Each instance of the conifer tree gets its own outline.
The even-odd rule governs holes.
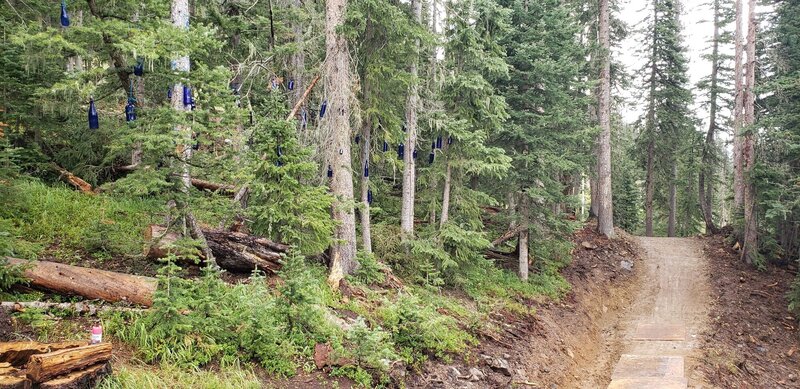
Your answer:
[[[354,204],[353,171],[351,161],[351,129],[350,125],[351,105],[351,67],[347,40],[340,30],[344,22],[347,9],[347,0],[326,0],[326,16],[325,33],[326,51],[324,71],[326,98],[329,111],[324,121],[330,141],[327,158],[333,171],[330,186],[335,199],[333,206],[333,218],[337,223],[334,232],[334,242],[331,248],[330,274],[327,282],[335,289],[338,289],[340,281],[358,267],[356,256],[356,234]]]
[[[590,99],[578,92],[588,88],[582,76],[586,70],[584,60],[589,50],[577,40],[581,27],[574,15],[574,9],[558,1],[541,1],[534,4],[524,1],[508,0],[501,3],[511,10],[511,22],[514,27],[502,42],[506,48],[507,61],[510,66],[510,77],[501,84],[509,106],[510,120],[493,138],[493,143],[503,147],[512,158],[512,167],[507,178],[508,188],[519,209],[513,217],[519,219],[520,232],[518,239],[520,274],[523,278],[526,273],[529,232],[530,226],[540,226],[532,239],[543,239],[547,236],[557,235],[563,231],[563,216],[556,212],[554,205],[571,202],[566,189],[573,184],[559,178],[580,175],[582,169],[590,163],[588,146],[595,135],[587,125],[586,108]],[[550,42],[560,42],[555,50]]]
[[[711,52],[703,56],[705,60],[711,61],[711,71],[709,76],[701,81],[698,86],[707,91],[708,121],[708,128],[702,150],[701,165],[698,175],[698,197],[707,233],[715,233],[717,229],[714,219],[714,200],[715,172],[719,166],[720,158],[715,140],[718,132],[725,130],[728,121],[720,108],[727,100],[730,93],[729,80],[732,76],[728,70],[731,57],[720,51],[731,42],[731,34],[724,29],[732,22],[733,9],[719,0],[714,0],[709,4],[713,15],[712,25],[714,30],[711,41]]]
[[[744,236],[742,248],[742,256],[749,265],[755,263],[759,260],[758,245],[758,228],[756,204],[756,187],[751,173],[756,162],[755,147],[755,117],[756,47],[756,32],[757,26],[756,17],[756,0],[749,0],[748,7],[748,32],[746,52],[747,54],[746,77],[744,93],[744,116],[743,120],[744,134],[741,146],[740,162],[744,183],[743,209],[744,213]]]
[[[600,134],[598,140],[597,182],[598,186],[597,191],[598,230],[611,239],[614,235],[612,180],[611,153],[611,65],[610,22],[610,0],[599,0],[599,26],[598,31],[600,58],[600,85],[598,91],[598,114],[600,125]]]
[[[679,153],[688,151],[687,140],[693,139],[693,125],[689,108],[693,97],[688,89],[686,49],[682,44],[680,20],[680,2],[671,0],[653,0],[651,17],[649,17],[644,46],[650,54],[645,68],[647,76],[644,83],[648,88],[648,106],[643,120],[644,126],[639,137],[639,143],[645,157],[645,236],[654,236],[655,189],[657,181],[670,189],[664,209],[668,215],[667,234],[674,237],[676,224],[677,206],[677,174],[680,162]]]

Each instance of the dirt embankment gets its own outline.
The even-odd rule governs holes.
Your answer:
[[[521,387],[548,388],[604,387],[610,380],[610,373],[621,351],[619,326],[622,314],[633,298],[642,262],[639,248],[632,238],[618,230],[619,239],[609,240],[595,232],[593,226],[589,225],[574,236],[575,247],[572,262],[564,271],[564,275],[572,286],[572,291],[561,302],[534,304],[537,314],[529,317],[516,317],[509,315],[493,318],[494,324],[503,331],[484,336],[480,346],[470,355],[448,364],[440,361],[426,363],[422,372],[408,383],[410,387],[433,388],[470,388]]]
[[[770,266],[764,271],[759,271],[741,261],[737,252],[724,242],[722,235],[705,238],[705,250],[711,273],[712,304],[708,329],[703,335],[705,355],[700,367],[708,382],[722,388],[800,388],[800,334],[797,320],[791,316],[787,309],[789,303],[786,296],[797,270]]]

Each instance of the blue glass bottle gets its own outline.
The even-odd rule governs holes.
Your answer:
[[[89,128],[92,129],[99,129],[99,119],[95,104],[93,100],[94,99],[90,99],[90,103],[88,111],[88,120]]]

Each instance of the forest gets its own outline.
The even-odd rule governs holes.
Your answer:
[[[563,332],[609,310],[622,318],[624,288],[646,285],[643,277],[662,237],[704,248],[711,295],[726,273],[736,274],[728,287],[752,286],[747,299],[767,295],[787,345],[797,348],[800,310],[800,120],[800,2],[787,0],[710,0],[702,4],[678,0],[141,0],[5,0],[0,7],[0,387],[18,378],[45,387],[59,378],[101,388],[182,387],[551,387],[606,387],[610,371],[590,385],[555,367],[525,373],[517,343],[555,342],[542,328],[548,317],[580,317]],[[578,372],[597,358],[572,343],[558,347],[564,365]],[[91,327],[101,327],[114,350],[55,345],[87,338]],[[40,342],[23,369],[7,357],[15,341]],[[768,383],[760,368],[737,362],[722,373]],[[65,353],[86,363],[70,367],[48,365],[48,354]],[[795,351],[780,350],[780,366],[799,371]],[[701,27],[687,24],[686,14],[703,14]],[[737,337],[767,341],[756,332]],[[709,39],[693,35],[700,27]],[[629,20],[633,8],[641,20]]]

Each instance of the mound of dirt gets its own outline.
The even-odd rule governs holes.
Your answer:
[[[615,314],[623,310],[631,301],[638,271],[642,262],[638,246],[624,231],[618,230],[619,239],[610,240],[596,233],[594,225],[588,225],[573,236],[574,249],[572,263],[562,272],[573,288],[561,302],[529,303],[536,308],[536,315],[522,317],[506,313],[492,316],[493,326],[502,330],[490,334],[483,334],[480,345],[468,355],[449,364],[442,361],[431,361],[425,364],[420,374],[412,376],[407,383],[409,387],[420,388],[577,387],[586,382],[597,382],[601,387],[608,383],[611,367],[618,357],[620,350],[614,349],[618,343],[609,338],[619,332],[611,330],[618,324],[620,315]]]
[[[703,334],[705,345],[705,359],[700,367],[708,382],[723,388],[779,388],[783,387],[800,388],[800,346],[797,320],[788,313],[786,294],[795,276],[794,272],[787,269],[769,266],[765,271],[759,271],[741,261],[738,252],[726,245],[723,236],[716,235],[705,238],[705,252],[709,261],[712,289],[712,305],[707,333]]]

